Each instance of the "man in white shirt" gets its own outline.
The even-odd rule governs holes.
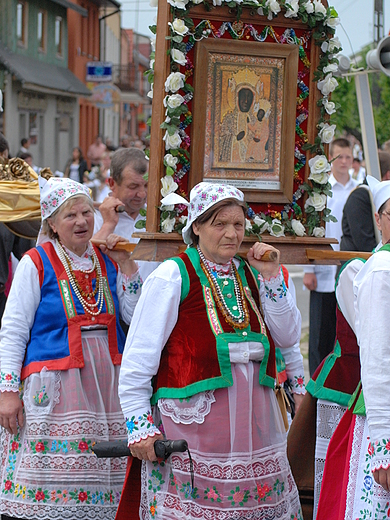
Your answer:
[[[310,290],[310,319],[309,342],[309,366],[311,376],[321,362],[333,349],[336,331],[336,306],[335,289],[336,265],[304,266],[305,274],[303,280],[305,287]],[[350,193],[358,184],[351,176],[349,171],[352,166],[353,154],[350,142],[344,138],[340,138],[333,141],[330,146],[330,157],[332,161],[332,173],[329,179],[332,189],[333,196],[327,200],[327,206],[338,222],[326,222],[326,237],[336,238],[339,243],[332,246],[335,250],[339,250],[339,245],[342,234],[342,216],[345,203]]]
[[[103,201],[95,215],[94,238],[105,240],[110,233],[115,233],[124,237],[132,243],[137,243],[140,239],[131,237],[134,232],[145,231],[136,227],[137,223],[146,217],[140,216],[140,210],[145,208],[148,182],[147,178],[148,170],[148,162],[143,151],[135,148],[121,148],[114,152],[111,159],[110,176],[108,181],[111,191],[110,196]],[[160,264],[157,262],[138,261],[142,281]],[[125,212],[117,213],[116,208],[121,205],[125,206]]]

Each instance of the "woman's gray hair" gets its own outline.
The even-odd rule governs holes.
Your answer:
[[[41,233],[47,235],[50,239],[54,240],[58,238],[58,234],[54,232],[50,224],[51,221],[55,222],[56,219],[63,211],[68,210],[76,203],[82,201],[86,201],[94,212],[94,208],[92,199],[82,194],[78,194],[68,199],[56,210],[49,217],[43,221],[41,229]]]

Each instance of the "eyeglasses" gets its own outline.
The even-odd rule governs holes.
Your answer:
[[[384,211],[381,212],[381,216],[383,215],[387,215],[386,216],[390,221],[390,213],[384,210]]]

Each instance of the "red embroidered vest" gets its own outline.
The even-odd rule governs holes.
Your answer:
[[[190,248],[184,253],[173,259],[179,266],[182,277],[182,299],[179,310],[177,322],[163,350],[158,372],[154,380],[154,394],[152,398],[152,405],[160,398],[186,398],[203,391],[232,386],[233,383],[228,343],[249,341],[262,342],[265,353],[260,368],[259,383],[273,388],[275,376],[275,347],[259,310],[259,293],[254,279],[242,259],[238,268],[238,272],[241,278],[250,313],[250,324],[246,330],[235,329],[227,324],[213,298],[209,283],[200,266],[199,255],[195,248]],[[189,293],[183,295],[183,290]]]

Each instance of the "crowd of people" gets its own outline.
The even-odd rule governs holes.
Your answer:
[[[376,251],[367,262],[358,258],[342,266],[305,267],[304,284],[310,291],[309,363],[311,378],[305,395],[303,359],[300,352],[301,316],[296,304],[294,285],[276,247],[256,241],[244,259],[237,256],[244,237],[247,207],[241,190],[225,184],[199,182],[190,192],[186,225],[182,230],[185,252],[160,264],[156,262],[135,262],[128,251],[115,249],[118,242],[138,242],[132,235],[147,203],[148,162],[141,144],[124,136],[118,150],[98,136],[84,159],[81,148],[74,148],[62,177],[39,178],[42,225],[35,247],[17,251],[11,232],[0,223],[3,252],[0,259],[7,275],[0,278],[0,294],[4,312],[0,332],[0,423],[1,467],[0,512],[3,520],[30,519],[127,519],[219,518],[230,520],[258,518],[303,519],[293,462],[303,445],[296,442],[307,430],[308,421],[315,422],[314,519],[387,518],[390,514],[390,412],[384,389],[388,382],[387,310],[390,237],[390,153],[379,151],[382,183],[366,175],[361,158],[347,138],[336,138],[330,145],[332,193],[327,204],[338,221],[326,223],[326,236],[339,239],[335,250]],[[288,439],[299,447],[288,460],[286,426],[275,390],[280,358],[297,408]],[[92,448],[96,442],[123,440],[132,454],[127,458],[97,459]],[[154,448],[156,440],[186,439],[190,452],[172,454],[166,461],[157,458]],[[8,142],[0,135],[0,155],[8,157]],[[20,156],[28,156],[29,140],[22,140]],[[16,270],[12,263],[12,251],[20,261]],[[275,254],[272,261],[263,260],[270,253]]]

